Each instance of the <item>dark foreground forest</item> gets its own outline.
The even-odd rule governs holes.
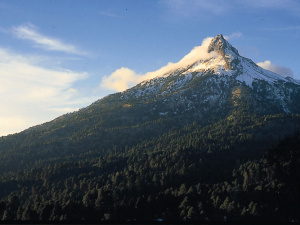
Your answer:
[[[41,221],[83,221],[87,222],[114,221],[120,222],[137,221],[225,221],[299,221],[300,209],[299,201],[300,179],[300,133],[291,129],[291,134],[287,135],[279,141],[275,141],[280,130],[289,120],[299,124],[299,116],[274,115],[261,117],[245,117],[232,119],[228,118],[206,126],[195,123],[186,126],[182,129],[172,129],[166,134],[130,147],[115,146],[105,152],[101,149],[88,150],[81,154],[65,157],[49,157],[42,162],[43,166],[39,166],[39,161],[30,169],[25,168],[16,172],[3,173],[0,178],[0,217],[5,222],[20,220]],[[274,133],[274,139],[261,139],[263,133]],[[29,153],[29,157],[38,157]]]

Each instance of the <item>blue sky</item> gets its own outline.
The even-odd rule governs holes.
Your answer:
[[[195,47],[200,45],[205,38],[214,36],[220,33],[227,36],[230,43],[238,49],[240,54],[251,59],[268,69],[291,76],[295,79],[300,79],[300,1],[294,0],[233,0],[229,1],[213,0],[159,0],[155,1],[139,0],[88,0],[0,0],[0,136],[22,131],[28,127],[49,121],[63,114],[82,108],[107,95],[131,86],[140,80],[142,74],[157,70],[171,62],[177,62]],[[123,78],[117,85],[105,81],[115,75]]]

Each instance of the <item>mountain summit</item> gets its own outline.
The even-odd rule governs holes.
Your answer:
[[[238,51],[227,42],[224,38],[222,34],[220,34],[215,37],[212,40],[208,48],[208,51],[209,53],[213,51],[216,52],[224,58],[225,62],[225,69],[234,69],[236,64],[238,64],[238,55],[239,57]]]
[[[222,34],[220,34],[216,36],[211,40],[210,46],[209,44],[208,48],[208,52],[215,51],[222,55],[224,58],[225,56],[225,54],[232,53],[239,55],[237,50],[226,40],[225,39]]]

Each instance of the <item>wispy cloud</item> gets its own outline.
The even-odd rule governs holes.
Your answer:
[[[139,74],[132,70],[128,68],[123,67],[118,69],[108,76],[104,76],[100,84],[100,87],[105,89],[117,91],[123,91],[145,80],[154,78],[160,75],[164,75],[164,74],[177,69],[184,66],[190,65],[198,60],[204,60],[209,58],[213,56],[215,52],[208,53],[207,48],[211,41],[213,37],[207,37],[202,41],[202,45],[194,47],[194,49],[180,60],[179,62],[175,63],[170,62],[165,66],[155,71],[144,74]]]
[[[102,12],[98,12],[98,14],[103,16],[115,18],[121,18],[123,17],[116,14],[110,12],[104,11],[100,11]]]
[[[62,41],[58,39],[46,36],[46,35],[41,34],[35,26],[31,24],[26,24],[24,25],[16,26],[11,28],[10,30],[14,36],[20,39],[28,40],[33,42],[34,43],[36,48],[37,47],[42,48],[49,51],[59,51],[67,53],[75,54],[80,55],[88,55],[88,53],[80,50],[76,47],[73,45],[65,43]]]
[[[263,62],[258,62],[257,65],[265,69],[273,72],[284,77],[288,76],[290,77],[294,77],[294,75],[293,71],[289,68],[282,66],[272,64],[272,62],[268,60],[267,60]]]
[[[0,48],[0,106],[1,110],[0,115],[0,135],[6,135],[10,133],[18,132],[29,127],[55,118],[68,110],[69,112],[75,110],[82,105],[77,103],[83,100],[74,86],[75,82],[87,78],[88,74],[84,72],[76,72],[64,69],[49,69],[40,65],[36,64],[35,57],[28,57],[18,54],[7,49]]]
[[[115,71],[111,74],[103,77],[100,86],[102,88],[117,91],[123,91],[145,80],[150,79],[177,69],[194,63],[199,60],[203,60],[208,59],[213,56],[214,56],[215,52],[208,53],[207,50],[209,44],[210,44],[213,37],[208,37],[202,40],[202,44],[193,48],[192,50],[179,61],[176,63],[170,62],[165,66],[155,71],[144,74],[139,74],[132,70],[128,68],[123,67]],[[243,37],[241,32],[235,32],[227,36],[225,36],[227,40],[230,39]]]
[[[243,36],[241,32],[235,32],[230,35],[226,35],[223,37],[227,40],[234,39],[235,38],[239,38]]]

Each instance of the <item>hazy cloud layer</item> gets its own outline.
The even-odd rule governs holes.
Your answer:
[[[0,48],[0,106],[1,110],[0,115],[0,136],[19,131],[32,126],[54,118],[66,112],[65,110],[72,111],[76,110],[74,102],[78,101],[77,90],[72,87],[73,83],[79,80],[87,78],[87,73],[79,73],[62,69],[48,69],[36,64],[36,62],[29,57],[25,57],[10,51],[6,49]]]
[[[300,2],[297,0],[247,0],[241,1],[235,0],[235,2],[241,5],[244,5],[249,8],[256,8],[269,9],[284,10],[287,12],[297,16],[300,16]]]
[[[65,43],[61,40],[50,37],[48,37],[38,32],[38,30],[34,25],[30,24],[26,24],[24,25],[13,27],[10,29],[13,35],[18,38],[27,40],[32,41],[35,45],[35,47],[43,48],[43,49],[51,51],[58,51],[80,55],[87,55],[88,53],[81,51],[73,45]]]
[[[207,49],[213,37],[209,37],[204,39],[201,46],[194,47],[194,49],[180,60],[179,62],[175,63],[170,62],[165,66],[155,71],[144,74],[138,74],[134,71],[128,68],[121,67],[123,68],[118,69],[108,76],[104,76],[100,84],[100,87],[110,90],[119,91],[123,91],[145,80],[154,78],[160,75],[164,75],[164,74],[181,67],[189,65],[199,60],[203,60],[208,59],[214,55],[214,52],[208,53]]]
[[[266,61],[257,63],[257,65],[265,69],[273,72],[284,77],[288,76],[293,78],[294,74],[292,70],[286,67],[282,66],[275,65],[270,62],[272,61],[267,60]]]
[[[122,16],[117,15],[117,14],[105,11],[100,11],[102,12],[98,12],[99,15],[108,17],[117,18],[122,18]]]
[[[255,10],[256,9],[267,9],[284,10],[288,13],[298,16],[300,16],[300,2],[297,0],[235,0],[230,0],[230,2],[221,0],[181,0],[163,0],[162,2],[164,3],[168,11],[179,16],[181,16],[189,18],[202,15],[203,17],[219,15],[232,12],[246,8]]]

